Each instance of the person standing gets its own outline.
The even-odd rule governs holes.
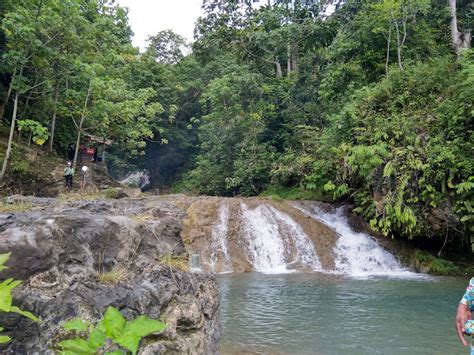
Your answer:
[[[64,170],[65,185],[67,189],[71,189],[72,187],[73,182],[74,168],[73,169],[72,164],[69,160],[69,162],[67,162],[67,165]]]
[[[471,319],[472,315],[472,307],[474,307],[474,278],[472,278],[468,286],[464,295],[459,303],[455,319],[455,325],[458,336],[463,345],[466,346],[469,345],[464,337],[465,331],[465,325],[467,321]]]
[[[75,150],[75,145],[74,143],[70,143],[67,148],[67,156],[69,161],[73,161],[74,160]]]

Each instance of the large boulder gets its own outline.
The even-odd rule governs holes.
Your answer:
[[[12,277],[26,280],[14,295],[16,305],[35,314],[41,319],[41,323],[32,323],[29,319],[9,314],[1,316],[0,323],[13,340],[0,350],[18,354],[52,354],[57,351],[56,344],[60,341],[72,336],[61,328],[65,322],[78,317],[96,323],[110,305],[116,308],[129,320],[143,314],[166,322],[167,328],[163,333],[149,336],[141,341],[141,352],[145,354],[177,353],[202,354],[216,353],[220,334],[218,315],[218,291],[212,276],[204,274],[192,274],[161,262],[163,255],[179,256],[186,252],[180,236],[184,212],[175,206],[162,201],[146,205],[143,201],[115,200],[111,201],[78,201],[65,204],[35,204],[30,211],[5,214],[0,214],[0,253],[13,252],[7,269],[0,274],[2,278]]]

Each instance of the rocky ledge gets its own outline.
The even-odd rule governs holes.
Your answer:
[[[1,314],[0,323],[13,341],[0,348],[0,352],[19,354],[52,354],[58,352],[57,343],[72,336],[61,327],[65,322],[77,318],[97,323],[109,305],[115,307],[128,319],[134,319],[141,314],[167,323],[166,331],[142,339],[139,354],[166,354],[217,354],[220,331],[218,316],[219,299],[218,290],[211,275],[191,273],[177,266],[185,249],[180,235],[184,211],[175,204],[168,204],[166,200],[132,199],[86,201],[62,201],[54,199],[29,198],[24,204],[28,206],[28,211],[0,213],[0,253],[11,252],[11,257],[7,264],[9,268],[0,273],[2,279],[10,277],[24,280],[23,285],[14,291],[14,304],[33,313],[42,320],[38,323],[32,323],[29,319],[11,314]]]

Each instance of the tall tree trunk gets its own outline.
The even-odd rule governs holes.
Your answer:
[[[49,152],[53,152],[53,147],[55,131],[56,120],[57,110],[57,104],[59,96],[59,85],[57,85],[55,91],[54,101],[54,105],[51,122],[51,129],[49,143]]]
[[[16,92],[14,100],[14,107],[11,124],[9,138],[8,142],[7,149],[0,174],[0,181],[2,180],[5,174],[9,158],[10,157],[13,138],[15,127],[17,112],[18,108],[19,92]]]
[[[79,125],[77,128],[77,135],[75,152],[73,164],[73,168],[75,169],[76,167],[79,148],[80,141],[81,137],[82,129],[84,121],[86,115],[86,111],[90,94],[91,90],[92,79],[90,81],[86,97],[84,104],[83,111],[82,111],[80,120]]]
[[[402,41],[400,37],[400,31],[398,23],[394,18],[394,24],[396,29],[397,41],[397,59],[398,65],[401,71],[405,70],[404,69],[402,63],[402,45],[403,47]]]
[[[389,67],[390,49],[390,44],[391,40],[392,28],[391,24],[390,24],[388,37],[387,42],[386,60],[385,66],[386,74],[387,79],[389,76]]]
[[[291,49],[292,47],[291,63],[292,71],[296,73],[298,72],[298,43],[294,41],[292,41],[292,44]]]
[[[292,64],[291,59],[292,59],[291,56],[292,56],[291,47],[290,43],[288,43],[287,50],[287,77],[289,77],[291,73],[292,69],[291,62]]]
[[[14,80],[16,73],[16,69],[15,67],[14,73],[11,79],[6,95],[3,103],[0,107],[0,121],[2,121],[4,113],[5,108],[8,103],[12,90],[12,88]]]
[[[278,59],[277,57],[274,63],[276,67],[276,77],[278,78],[282,78],[282,70],[281,65]]]
[[[451,32],[452,46],[459,59],[459,57],[462,49],[466,49],[470,48],[471,44],[472,37],[471,33],[471,29],[468,29],[462,33],[459,30],[457,20],[457,7],[456,0],[449,0],[449,6],[451,15],[451,19],[450,26]]]
[[[449,5],[451,16],[451,20],[450,25],[451,33],[452,45],[455,52],[459,57],[461,46],[461,35],[458,29],[457,21],[456,4],[456,0],[449,0]]]

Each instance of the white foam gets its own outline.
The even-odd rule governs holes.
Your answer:
[[[215,271],[215,267],[220,258],[221,262],[225,269],[220,272],[225,273],[232,272],[232,265],[228,251],[227,233],[228,229],[229,209],[228,204],[224,203],[220,205],[218,213],[218,223],[214,227],[212,231],[211,240],[211,247],[210,266],[212,271]]]
[[[288,267],[294,264],[300,264],[313,270],[321,270],[321,266],[312,242],[297,223],[287,215],[266,204],[262,204],[251,210],[245,203],[241,203],[242,217],[247,243],[247,251],[250,262],[255,270],[264,273],[283,273],[294,272],[295,270]]]
[[[381,247],[374,238],[367,234],[354,231],[350,226],[342,208],[335,209],[335,212],[326,212],[314,206],[309,210],[300,206],[295,206],[306,214],[326,225],[337,233],[339,237],[334,247],[335,261],[335,267],[333,273],[347,275],[358,278],[379,277],[408,278],[424,278],[426,275],[414,273],[401,266],[399,262],[392,254]]]

